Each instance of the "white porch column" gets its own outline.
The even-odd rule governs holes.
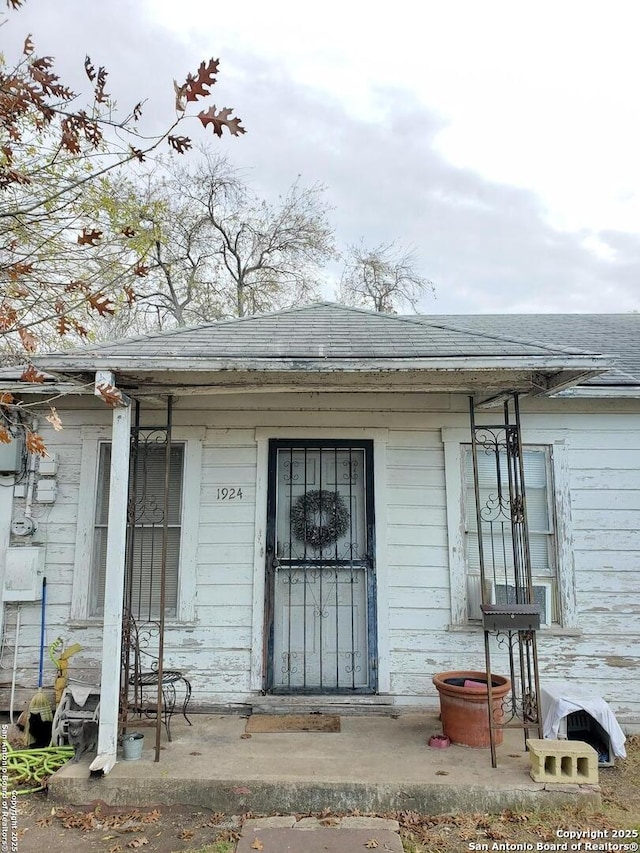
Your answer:
[[[0,636],[2,636],[4,617],[4,599],[3,599],[5,579],[7,549],[10,541],[10,529],[12,512],[14,489],[14,475],[8,477],[2,477],[0,485]]]
[[[103,642],[101,680],[100,717],[98,739],[98,757],[102,759],[109,757],[115,760],[117,747],[121,658],[123,594],[124,586],[129,467],[130,449],[131,409],[130,404],[114,409],[113,415],[109,502],[104,603]]]

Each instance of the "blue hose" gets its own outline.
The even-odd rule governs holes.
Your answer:
[[[42,596],[41,619],[40,651],[39,664],[39,674],[38,689],[42,688],[43,684],[44,645],[45,643],[45,617],[46,595],[46,577],[43,577],[42,586]]]

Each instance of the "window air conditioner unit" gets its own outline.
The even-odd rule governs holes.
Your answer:
[[[508,583],[497,583],[492,580],[485,580],[486,591],[484,604],[501,605],[515,604],[515,585]],[[533,585],[535,603],[541,607],[540,621],[541,625],[550,626],[553,618],[552,597],[552,583],[536,581]],[[472,620],[482,620],[482,612],[480,607],[483,602],[480,575],[468,575],[467,583],[468,601],[468,618]]]

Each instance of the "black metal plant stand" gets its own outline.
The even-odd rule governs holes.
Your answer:
[[[470,397],[470,415],[477,530],[488,701],[488,710],[492,767],[497,767],[496,734],[505,728],[518,728],[524,731],[525,746],[531,730],[535,730],[538,737],[542,737],[539,678],[536,633],[540,626],[541,609],[534,598],[527,519],[525,483],[518,394],[513,394],[503,403],[503,423],[477,424],[474,400]],[[511,693],[495,708],[492,691],[492,654],[496,652],[506,653],[508,673],[512,686]],[[490,492],[481,489],[480,460],[484,456],[485,467],[488,458],[492,472]],[[499,587],[505,589],[505,601],[497,604],[491,592]]]
[[[168,537],[170,517],[170,490],[172,439],[172,397],[168,396],[166,410],[166,423],[161,426],[144,427],[140,422],[140,402],[135,402],[135,417],[131,432],[131,456],[129,476],[129,496],[127,516],[127,537],[123,610],[122,659],[120,695],[120,727],[126,731],[132,685],[135,685],[136,656],[138,652],[137,632],[130,628],[136,622],[153,622],[156,627],[156,647],[152,654],[155,660],[153,684],[146,684],[156,691],[155,744],[155,761],[159,761],[161,729],[164,722],[170,734],[166,709],[166,676],[172,674],[164,672],[164,645],[166,600]],[[186,710],[191,691],[190,684],[180,675],[187,691],[183,714]],[[162,472],[158,478],[158,466]]]

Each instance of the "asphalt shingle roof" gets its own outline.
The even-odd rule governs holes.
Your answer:
[[[537,341],[545,345],[583,348],[593,352],[610,356],[617,368],[590,380],[589,384],[604,385],[608,384],[629,385],[640,384],[640,313],[620,314],[541,314],[441,315],[437,319],[458,328],[464,328],[477,333],[498,334]],[[436,318],[421,318],[428,322]]]
[[[328,303],[318,304],[252,317],[222,321],[121,341],[92,346],[57,354],[61,356],[104,357],[113,356],[136,359],[178,357],[193,359],[240,359],[255,358],[346,359],[508,356],[541,356],[592,353],[579,339],[570,347],[563,341],[532,340],[531,333],[507,331],[498,324],[493,327],[475,327],[464,318],[431,316],[425,317],[387,315]],[[54,355],[42,359],[54,363]]]

